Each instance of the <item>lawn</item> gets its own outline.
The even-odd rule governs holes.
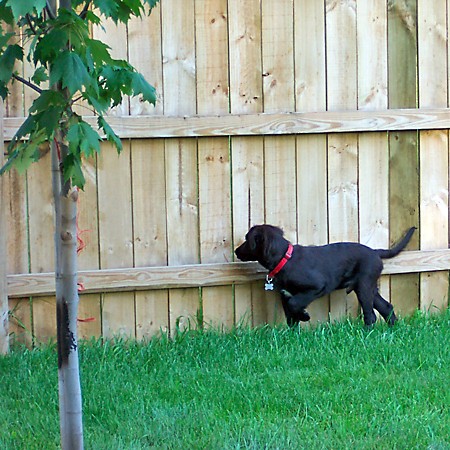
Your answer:
[[[379,323],[371,330],[366,330],[359,321],[323,325],[313,329],[290,330],[285,328],[236,329],[226,334],[213,331],[193,331],[182,333],[172,340],[164,337],[145,343],[118,341],[95,341],[82,343],[80,347],[84,409],[85,449],[376,449],[450,449],[450,311],[428,318],[419,313],[390,329]],[[56,356],[54,345],[34,350],[14,349],[10,355],[0,358],[0,449],[59,449]]]

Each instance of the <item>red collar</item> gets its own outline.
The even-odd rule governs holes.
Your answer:
[[[287,250],[285,254],[281,260],[277,265],[268,275],[269,278],[272,278],[276,276],[283,268],[287,262],[291,257],[293,252],[293,246],[290,242]]]

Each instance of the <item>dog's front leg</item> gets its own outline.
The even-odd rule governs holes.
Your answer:
[[[287,321],[290,326],[296,324],[300,321],[310,321],[310,314],[306,311],[306,307],[314,300],[320,297],[326,293],[323,287],[320,289],[309,290],[292,295],[286,291],[284,291],[284,297],[282,296],[283,305],[286,315]]]
[[[298,311],[293,311],[289,306],[289,300],[294,296],[284,289],[280,291],[282,303],[286,318],[288,326],[292,327],[298,324],[300,321],[305,322],[310,320],[310,316],[308,312],[304,308]]]

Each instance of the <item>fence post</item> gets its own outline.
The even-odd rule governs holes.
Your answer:
[[[6,219],[6,212],[4,186],[4,177],[0,177],[0,261],[0,354],[6,354],[9,349],[8,322],[8,307],[7,284],[6,274],[7,262],[6,235],[7,228]],[[3,116],[3,102],[0,98],[0,167],[3,166],[4,154],[3,147],[4,143]]]

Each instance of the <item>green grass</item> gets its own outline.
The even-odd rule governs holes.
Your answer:
[[[84,406],[84,428],[86,449],[330,449],[450,449],[450,311],[437,316],[427,317],[420,314],[399,323],[391,330],[381,323],[368,332],[358,321],[324,325],[315,329],[295,331],[282,328],[236,329],[226,335],[213,331],[184,333],[171,340],[163,337],[144,344],[120,341],[90,342],[81,344],[81,363]],[[59,449],[56,356],[54,346],[35,350],[14,349],[9,356],[0,357],[0,449]]]

